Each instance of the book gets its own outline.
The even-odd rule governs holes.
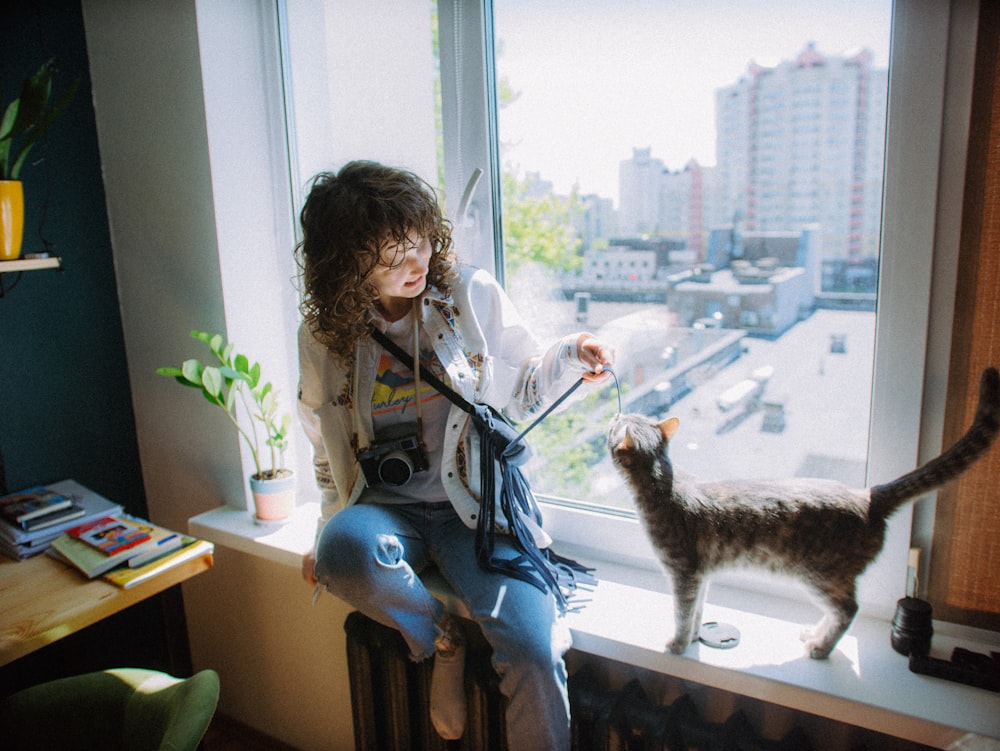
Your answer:
[[[113,569],[103,575],[104,579],[124,589],[129,589],[184,563],[204,556],[210,568],[213,564],[214,544],[209,541],[199,539],[183,535],[181,547],[173,552],[158,558],[142,566],[132,568],[125,566]]]
[[[69,529],[65,534],[86,544],[108,556],[113,556],[150,540],[151,536],[145,529],[122,516],[115,517],[103,517]]]
[[[136,568],[176,550],[184,544],[185,537],[179,533],[167,528],[159,526],[148,521],[131,515],[125,515],[123,517],[142,529],[150,536],[150,540],[142,545],[142,550],[127,559],[127,566]]]
[[[140,567],[165,556],[182,546],[184,537],[177,532],[132,515],[122,514],[112,519],[99,519],[96,525],[87,525],[93,529],[116,526],[133,528],[146,537],[139,545],[130,545],[110,555],[75,535],[76,529],[68,530],[51,542],[52,554],[75,567],[88,578],[93,578],[120,566]]]
[[[74,518],[68,518],[45,528],[24,529],[20,524],[12,524],[0,515],[0,552],[16,560],[21,560],[43,551],[55,539],[68,529],[86,522],[106,516],[114,516],[123,513],[121,505],[115,503],[71,479],[61,481],[45,486],[51,491],[70,499],[84,510],[84,515]]]
[[[72,505],[63,509],[49,513],[43,516],[34,517],[21,523],[22,528],[29,532],[44,529],[64,522],[81,518],[86,514],[85,509],[78,505],[71,502]]]
[[[129,558],[141,553],[142,549],[137,546],[130,547],[109,555],[71,535],[64,533],[50,542],[50,553],[54,552],[58,558],[72,565],[88,578],[94,578],[117,566],[125,563]]]
[[[72,500],[43,486],[38,486],[0,497],[0,515],[10,523],[24,526],[26,522],[70,507],[74,504]]]
[[[176,533],[157,541],[155,546],[150,547],[138,555],[131,557],[127,561],[127,565],[131,568],[137,568],[172,552],[180,548],[183,543],[183,537]]]
[[[0,552],[12,559],[20,561],[34,556],[44,552],[48,549],[51,541],[55,537],[48,537],[26,543],[16,544],[0,536]]]

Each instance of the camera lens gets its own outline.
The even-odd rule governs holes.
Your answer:
[[[379,464],[378,471],[381,482],[386,485],[401,486],[407,483],[413,474],[413,463],[404,451],[393,451],[383,457]]]

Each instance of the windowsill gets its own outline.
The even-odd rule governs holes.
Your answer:
[[[810,605],[777,598],[765,598],[718,586],[711,588],[703,620],[733,624],[742,632],[739,646],[723,651],[695,643],[681,657],[670,654],[664,646],[673,634],[672,598],[665,590],[665,578],[652,572],[641,572],[579,556],[596,567],[600,582],[584,610],[568,615],[576,650],[939,748],[949,748],[969,734],[986,737],[967,748],[999,749],[1000,743],[985,738],[1000,738],[1000,694],[909,672],[906,658],[893,651],[889,643],[890,623],[876,618],[859,616],[828,661],[805,658],[798,634],[818,618],[818,611]],[[313,543],[318,504],[301,505],[292,519],[283,525],[256,525],[249,513],[223,506],[190,519],[190,533],[240,551],[299,569],[301,557]],[[951,625],[935,622],[932,656],[947,658],[956,645],[984,653],[997,650],[997,645],[977,640]],[[461,606],[444,585],[431,585],[448,606],[462,614]],[[559,552],[574,557],[573,551],[561,545]]]

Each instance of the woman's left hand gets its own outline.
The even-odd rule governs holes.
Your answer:
[[[578,357],[586,369],[582,374],[583,380],[589,383],[600,383],[608,380],[611,374],[605,371],[605,368],[613,366],[614,356],[614,351],[600,342],[597,338],[589,334],[581,334],[577,342],[577,351]]]

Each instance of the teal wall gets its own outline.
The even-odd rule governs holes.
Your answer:
[[[79,90],[65,115],[32,152],[22,174],[26,207],[24,252],[43,251],[46,241],[63,260],[63,269],[24,272],[11,290],[16,274],[1,275],[6,293],[0,301],[0,478],[11,492],[35,484],[71,478],[122,504],[130,513],[147,514],[128,377],[91,93],[83,20],[79,2],[64,0],[17,0],[6,3],[0,30],[0,89],[5,107],[23,81],[48,57],[56,58],[55,92],[61,93],[79,76]],[[128,664],[184,671],[187,661],[181,601],[178,592],[169,592],[0,671],[0,691],[60,672]]]
[[[26,206],[24,253],[43,250],[46,240],[63,260],[64,271],[27,271],[0,302],[0,443],[9,491],[70,477],[124,504],[131,512],[146,512],[132,411],[90,88],[82,17],[78,3],[58,1],[38,2],[30,0],[5,11],[0,40],[4,105],[19,90],[21,81],[49,57],[55,57],[58,70],[54,89],[60,94],[79,76],[79,90],[65,115],[31,153],[22,174]],[[6,289],[17,277],[6,273],[2,280]]]

